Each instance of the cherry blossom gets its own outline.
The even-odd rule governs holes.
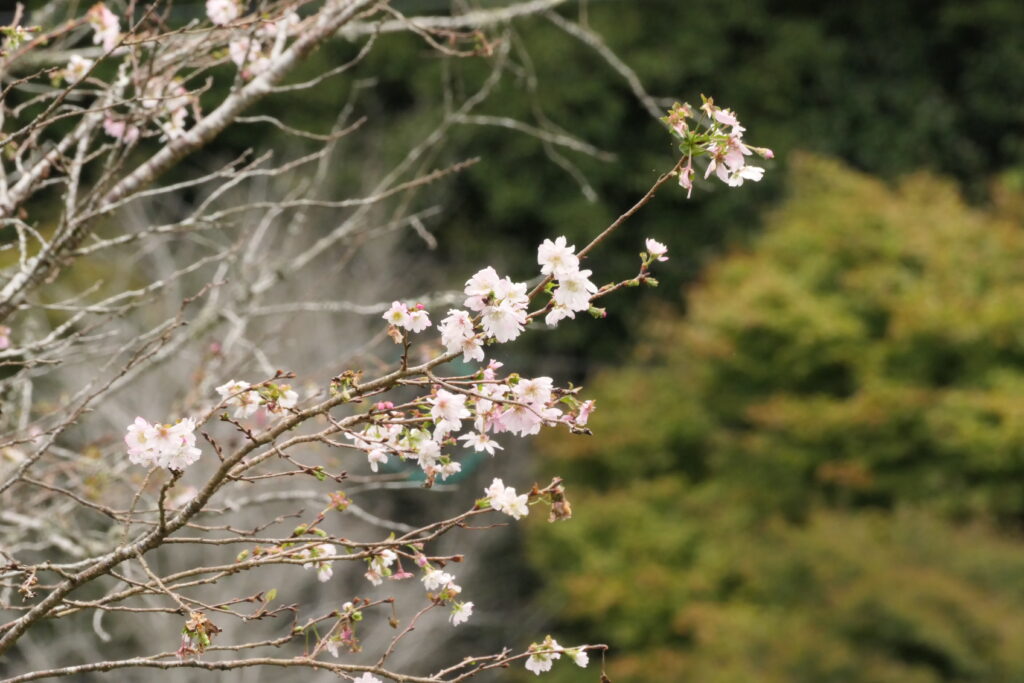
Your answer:
[[[71,83],[75,83],[83,79],[93,67],[95,61],[84,58],[79,55],[72,55],[69,59],[68,63],[63,72],[64,78]]]
[[[549,239],[545,239],[538,249],[538,262],[541,266],[541,273],[545,275],[553,275],[556,279],[571,275],[579,270],[579,258],[574,254],[575,246],[566,246],[567,238],[561,235],[553,242]]]
[[[387,311],[382,316],[385,321],[394,326],[404,328],[408,325],[409,319],[409,314],[408,307],[401,302],[395,301]]]
[[[250,417],[260,408],[262,400],[258,392],[250,390],[251,385],[245,382],[235,380],[231,380],[215,389],[226,401],[225,406],[234,408],[233,417],[243,419]]]
[[[558,287],[552,292],[555,303],[573,311],[587,311],[590,307],[590,296],[597,292],[597,287],[588,278],[593,272],[589,270],[580,270],[558,280]]]
[[[181,471],[199,459],[201,452],[195,445],[195,421],[190,418],[182,419],[173,424],[151,424],[142,417],[137,417],[133,423],[128,426],[125,438],[129,459],[132,463],[144,466],[156,466],[177,471]]]
[[[523,330],[527,320],[527,309],[529,302],[526,283],[516,283],[507,278],[500,278],[492,267],[487,267],[474,275],[466,284],[464,291],[467,297],[464,304],[469,309],[481,313],[481,324],[486,335],[502,343],[514,340]]]
[[[298,399],[298,393],[292,389],[290,385],[279,385],[277,388],[277,395],[274,401],[275,408],[270,412],[280,412],[284,410],[292,409],[297,405]]]
[[[332,544],[324,543],[316,546],[306,551],[302,556],[311,560],[302,565],[305,569],[315,568],[317,572],[317,577],[320,582],[326,582],[333,576],[333,561],[329,560],[316,559],[335,555],[335,548]]]
[[[454,576],[444,571],[428,567],[428,571],[421,579],[426,590],[430,591],[434,591],[450,584],[454,581]]]
[[[375,473],[378,472],[378,465],[387,463],[388,459],[387,451],[377,448],[378,449],[373,449],[367,452],[367,456],[371,471]]]
[[[472,360],[484,361],[483,345],[475,334],[473,322],[468,312],[456,309],[448,310],[448,316],[443,319],[438,328],[441,333],[441,339],[448,352],[461,352],[465,361],[468,362]]]
[[[391,566],[397,559],[397,554],[393,551],[389,549],[384,549],[378,554],[372,557],[367,560],[368,568],[364,575],[366,579],[374,585],[381,585],[383,578],[392,575]]]
[[[570,318],[575,319],[575,312],[563,305],[557,304],[553,304],[545,317],[545,323],[550,326],[555,327],[557,323],[566,318]]]
[[[406,327],[412,332],[421,332],[432,325],[427,313],[422,304],[416,304],[418,305],[409,311]]]
[[[528,501],[528,494],[517,495],[514,487],[505,487],[501,479],[495,478],[492,483],[485,491],[489,503],[494,510],[505,513],[517,520],[529,514]]]
[[[669,260],[667,256],[665,256],[668,250],[666,245],[651,238],[647,238],[645,244],[648,254],[653,260],[661,262]]]
[[[504,301],[495,306],[489,306],[483,311],[482,324],[484,330],[487,335],[493,337],[499,342],[504,343],[514,340],[523,331],[527,315],[525,310],[519,309],[509,302]]]
[[[579,648],[563,649],[564,654],[573,660],[575,664],[581,668],[586,668],[589,663],[589,656],[585,649]]]
[[[549,377],[540,377],[532,379],[524,379],[514,386],[514,390],[515,396],[520,400],[527,403],[542,404],[546,404],[551,400],[552,394],[553,380]]]
[[[364,672],[360,677],[353,679],[352,683],[383,683],[380,679],[372,675],[368,672]]]
[[[242,481],[248,487],[268,479],[278,488],[278,477],[314,476],[319,482],[344,480],[347,474],[332,457],[317,463],[318,451],[294,455],[296,445],[339,446],[335,438],[347,438],[374,473],[394,458],[417,465],[426,475],[426,488],[462,472],[462,465],[443,450],[453,445],[494,456],[502,447],[492,436],[506,433],[525,436],[538,433],[542,427],[564,425],[580,433],[594,408],[593,401],[578,401],[576,389],[559,389],[551,377],[524,378],[517,373],[499,374],[502,364],[492,360],[485,368],[445,373],[444,363],[460,353],[465,361],[484,363],[486,345],[515,341],[531,320],[531,304],[550,326],[590,309],[593,297],[642,282],[651,263],[668,260],[666,245],[648,238],[640,276],[600,290],[591,280],[592,270],[581,270],[581,256],[564,235],[544,240],[536,249],[542,284],[534,289],[487,266],[465,281],[463,309],[451,309],[437,327],[448,357],[437,354],[429,339],[410,353],[416,340],[403,333],[401,365],[390,372],[364,377],[358,367],[331,375],[329,392],[321,385],[305,392],[309,408],[298,412],[299,395],[290,385],[232,379],[215,388],[220,401],[213,406],[189,386],[180,395],[163,397],[204,416],[162,423],[136,417],[123,434],[128,461],[140,466],[181,472],[203,456],[196,444],[196,429],[223,409],[237,420],[252,419],[250,424],[212,425],[210,439],[218,458],[191,487],[174,488],[178,476],[129,474],[125,481],[141,485],[126,517],[121,545],[147,552],[158,548],[181,528],[225,530],[227,536],[237,533],[234,526],[202,527],[195,515],[212,511],[208,503],[234,510],[226,487]],[[177,25],[161,16],[125,18],[139,25],[139,34],[122,34],[119,15],[98,1],[84,17],[100,50],[87,50],[98,62],[73,54],[66,64],[43,68],[40,88],[52,87],[59,93],[62,78],[73,92],[57,94],[54,107],[38,107],[63,118],[80,111],[86,118],[83,125],[55,127],[77,131],[57,144],[38,136],[51,127],[45,114],[39,125],[25,121],[28,143],[13,141],[11,154],[23,186],[27,181],[47,187],[79,172],[81,163],[96,165],[102,192],[69,197],[68,208],[85,207],[90,220],[157,191],[139,190],[201,143],[205,144],[265,94],[307,87],[297,82],[281,87],[283,74],[322,41],[318,36],[343,34],[345,22],[372,27],[376,10],[362,3],[328,3],[329,10],[301,3],[271,3],[244,21],[237,21],[251,4],[239,0],[203,0],[208,21]],[[332,580],[337,546],[345,551],[337,560],[365,560],[365,579],[374,585],[414,576],[403,568],[399,557],[413,557],[431,606],[449,606],[452,627],[468,622],[474,611],[474,602],[457,600],[463,590],[444,569],[462,555],[446,555],[432,566],[425,549],[436,537],[487,507],[518,520],[529,515],[531,499],[551,505],[551,519],[566,519],[572,515],[559,479],[544,489],[535,483],[523,493],[495,478],[472,508],[450,520],[380,542],[356,542],[326,530],[346,528],[327,515],[358,510],[341,491],[328,492],[306,522],[288,539],[272,539],[255,531],[226,541],[247,543],[237,562],[247,557],[260,559],[238,569],[250,570],[264,564],[291,563],[314,571],[319,582]],[[748,145],[736,113],[705,99],[700,122],[689,105],[676,105],[666,118],[670,132],[681,140],[682,158],[675,168],[681,186],[692,191],[694,158],[706,157],[707,173],[732,186],[761,180],[765,169],[747,164],[752,155],[773,158],[771,150]],[[324,615],[308,619],[309,626],[330,626],[319,645],[337,658],[341,644],[357,653],[356,623],[364,618],[356,606],[371,608],[394,601],[355,598],[338,612],[330,605]],[[49,265],[70,263],[81,239],[91,239],[87,230],[49,256],[50,244],[28,263],[24,253],[24,302],[32,302],[30,290],[56,276],[59,269]],[[190,600],[196,611],[189,614],[180,657],[200,655],[219,630],[200,610],[233,613]],[[584,648],[563,649],[551,636],[530,646],[524,665],[535,674],[548,670],[563,654],[584,668],[590,659]],[[395,301],[382,316],[389,326],[420,334],[433,325],[426,306]],[[80,576],[118,576],[112,571],[125,557],[116,551],[93,558]],[[242,359],[228,356],[228,343],[214,345],[196,369],[204,373],[215,367],[234,367]],[[266,81],[219,88],[219,66],[229,61],[238,67],[241,81],[263,74]],[[390,679],[409,678],[383,669],[384,657],[378,668],[355,665],[357,683],[382,683],[370,670]],[[77,26],[86,31],[79,20],[37,39],[40,46],[72,29],[67,47],[81,49]],[[201,121],[200,94],[214,106],[207,122],[191,141],[187,124]],[[299,7],[311,17],[300,43],[288,50],[288,39],[303,22],[290,6]],[[43,583],[52,594],[40,604],[63,604],[69,583]],[[64,428],[76,423],[78,413],[37,440],[42,454]],[[34,327],[26,327],[26,346],[44,348],[50,343]],[[43,161],[32,171],[21,166],[29,149],[37,150]],[[158,586],[166,593],[191,583],[168,582],[166,587],[154,573],[147,587]],[[283,611],[266,605],[275,599],[268,592],[253,619]],[[22,27],[10,27],[9,40],[29,41],[33,36]],[[22,451],[7,446],[0,454],[6,460],[27,461]],[[0,351],[12,345],[10,328],[0,326]],[[48,614],[37,606],[24,614],[28,625]],[[290,463],[261,474],[253,468],[272,458],[271,463]],[[354,679],[353,664],[334,668],[347,680]],[[367,489],[393,477],[364,477]],[[253,348],[261,367],[269,365],[267,354]],[[131,57],[107,64],[112,51]],[[531,292],[550,296],[546,302],[531,301]],[[3,209],[13,216],[24,198]],[[236,325],[233,308],[220,317]],[[93,135],[95,127],[119,145]],[[144,139],[147,143],[134,150],[122,149]],[[73,89],[92,73],[87,88]],[[12,311],[21,316],[20,304],[12,299]],[[302,626],[291,635],[314,633]],[[230,93],[216,105],[220,89]],[[75,231],[87,227],[68,219]],[[110,151],[113,163],[100,161]],[[587,253],[603,236],[581,250]],[[308,665],[311,656],[294,659]],[[174,540],[195,542],[179,534]],[[214,605],[237,604],[216,599]],[[670,176],[666,173],[649,194]],[[143,154],[157,152],[147,163]],[[139,355],[131,363],[147,360]]]
[[[421,332],[431,325],[428,314],[423,306],[419,304],[410,309],[407,305],[396,300],[387,311],[382,316],[390,325],[408,330],[412,332]]]
[[[236,0],[206,0],[206,10],[208,18],[216,25],[223,26],[237,19],[240,13],[240,9]]]
[[[474,274],[466,283],[464,291],[467,297],[464,305],[474,311],[481,312],[487,305],[487,300],[492,296],[499,283],[500,279],[493,267],[488,266]]]
[[[525,663],[526,669],[539,676],[540,673],[550,671],[555,660],[560,659],[560,645],[549,634],[541,644],[532,643],[528,651],[532,654],[527,659]]]
[[[267,69],[270,64],[270,58],[264,51],[263,45],[257,40],[253,40],[248,37],[240,37],[229,42],[228,49],[230,60],[243,72],[243,76],[250,77],[258,75]]]
[[[133,143],[139,139],[140,131],[136,125],[127,123],[125,120],[108,116],[104,118],[103,126],[104,132],[109,136],[129,144]]]
[[[561,415],[561,411],[553,407],[549,407],[525,405],[512,405],[500,415],[500,427],[494,431],[506,431],[523,436],[538,434],[543,424],[554,424]]]
[[[433,468],[441,454],[440,450],[440,446],[435,440],[428,438],[417,440],[414,447],[418,464],[425,472]]]
[[[120,35],[120,24],[116,15],[101,2],[92,6],[86,15],[88,21],[94,30],[94,44],[101,44],[105,51],[110,51],[117,45]]]
[[[454,604],[449,617],[450,623],[454,626],[456,626],[467,621],[473,612],[474,602],[460,602]]]
[[[575,419],[575,424],[582,426],[586,425],[589,419],[590,414],[592,413],[595,407],[595,400],[588,400],[579,405]]]
[[[679,148],[685,153],[685,164],[678,172],[680,186],[687,190],[687,197],[691,197],[693,185],[693,158],[700,156],[708,156],[708,162],[704,175],[705,180],[714,173],[717,178],[731,187],[741,186],[745,180],[760,181],[764,173],[764,168],[747,165],[746,157],[756,154],[768,160],[775,156],[771,149],[748,145],[743,136],[746,129],[741,125],[734,111],[716,106],[711,98],[704,97],[700,109],[710,120],[702,130],[703,123],[694,129],[685,123],[686,118],[696,118],[692,107],[676,103],[663,120],[674,134],[683,141]]]
[[[464,441],[467,448],[473,448],[474,451],[481,452],[485,451],[492,456],[495,455],[495,449],[503,450],[502,446],[492,439],[487,434],[470,431],[458,437],[458,441]]]
[[[756,182],[762,179],[764,172],[764,168],[753,166],[745,166],[730,171],[728,177],[725,181],[730,187],[737,187],[742,185],[745,180],[751,180]]]
[[[468,418],[472,415],[466,407],[467,397],[463,394],[454,394],[444,389],[439,389],[435,397],[429,400],[431,407],[431,415],[439,424],[443,424],[450,430],[460,431],[462,424],[462,419]]]
[[[460,472],[462,468],[460,463],[446,458],[441,462],[440,467],[435,468],[436,473],[441,477],[442,481],[445,481],[449,477]]]

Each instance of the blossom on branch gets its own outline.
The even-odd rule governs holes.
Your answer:
[[[561,657],[560,653],[561,647],[549,634],[541,644],[532,643],[527,651],[531,653],[525,663],[525,668],[530,671],[539,676],[541,672],[546,672],[551,670],[553,662]]]
[[[213,24],[220,26],[228,24],[238,18],[240,14],[240,9],[237,0],[206,0],[206,9],[207,15]]]
[[[579,258],[574,254],[575,246],[571,245],[567,246],[567,240],[565,236],[558,236],[554,242],[546,238],[538,249],[538,262],[541,266],[541,273],[545,275],[553,275],[556,279],[571,275],[579,270]]]
[[[647,238],[645,242],[646,249],[651,259],[656,261],[663,262],[669,260],[665,254],[667,254],[668,249],[666,245],[651,238]]]
[[[329,560],[319,559],[335,555],[335,546],[328,543],[323,543],[307,550],[299,556],[302,558],[307,558],[311,560],[302,565],[305,569],[315,568],[317,572],[317,577],[320,582],[326,582],[333,576],[333,561]]]
[[[449,618],[450,622],[453,626],[456,626],[467,621],[473,612],[474,602],[458,602],[453,605]]]
[[[501,479],[495,478],[490,486],[485,489],[486,498],[492,509],[506,514],[518,520],[529,514],[528,499],[528,494],[518,495],[513,487],[505,487]]]
[[[125,441],[128,448],[129,459],[132,463],[144,466],[157,466],[179,472],[199,459],[201,452],[195,445],[195,421],[191,418],[180,419],[174,424],[151,424],[142,417],[137,417],[132,425],[128,426]]]
[[[120,23],[117,16],[101,2],[92,6],[87,14],[87,19],[94,31],[94,44],[101,44],[104,50],[109,52],[116,46],[120,37]]]

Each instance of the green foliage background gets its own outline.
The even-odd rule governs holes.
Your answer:
[[[542,447],[577,495],[573,525],[534,525],[532,549],[537,568],[552,581],[549,596],[575,638],[609,637],[619,651],[610,668],[614,681],[922,681],[1023,681],[1024,553],[1017,531],[1024,514],[1024,238],[1018,222],[965,206],[952,183],[919,173],[891,186],[819,157],[793,157],[787,199],[772,215],[749,251],[735,251],[717,263],[691,292],[687,319],[659,315],[628,369],[601,372],[588,387],[600,406],[591,423],[599,438],[549,436]],[[587,680],[561,666],[563,680]]]

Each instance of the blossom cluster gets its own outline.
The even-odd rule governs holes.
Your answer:
[[[599,289],[589,279],[593,271],[580,269],[579,258],[575,253],[575,245],[567,245],[566,237],[560,236],[554,240],[546,239],[538,249],[537,261],[541,266],[542,274],[550,276],[556,285],[552,293],[552,304],[545,318],[547,324],[553,326],[565,318],[575,318],[575,313],[589,310],[591,297]]]
[[[241,9],[237,0],[206,0],[206,7],[207,15],[215,25],[222,26],[228,24],[236,19],[240,16]]]
[[[382,317],[392,326],[416,333],[421,332],[432,325],[425,307],[421,303],[410,307],[403,303],[395,301]]]
[[[467,622],[473,612],[474,603],[455,600],[463,588],[454,582],[455,577],[450,573],[433,567],[421,552],[415,556],[415,562],[424,572],[421,580],[430,597],[438,603],[449,603],[451,607],[449,618],[450,623],[454,626]]]
[[[127,445],[129,458],[132,463],[144,466],[156,466],[179,471],[192,464],[200,458],[201,452],[195,445],[195,434],[196,422],[191,418],[183,418],[173,424],[151,424],[142,417],[137,417],[132,425],[128,426],[125,441]]]
[[[301,552],[299,556],[300,559],[308,559],[309,561],[303,564],[303,568],[310,569],[315,569],[317,573],[317,577],[320,582],[327,582],[333,575],[333,560],[321,559],[330,557],[335,555],[335,547],[331,544],[327,543],[323,543]]]
[[[263,19],[251,37],[243,37],[232,40],[229,44],[229,57],[247,78],[263,73],[269,65],[272,52],[279,52],[281,46],[274,43],[281,43],[301,20],[294,11],[287,11],[281,18],[275,21]],[[239,0],[206,0],[206,15],[215,26],[227,26],[240,17],[244,8]]]
[[[228,45],[228,53],[231,60],[240,71],[244,78],[251,78],[259,75],[268,69],[272,62],[272,58],[280,54],[287,38],[302,21],[296,13],[290,11],[276,21],[263,21],[251,35],[239,37],[230,41]],[[207,4],[208,15],[213,23],[220,25],[229,23],[238,17],[238,6],[230,0],[210,0]]]
[[[384,577],[389,577],[394,574],[390,568],[398,558],[397,554],[391,549],[385,549],[367,559],[367,570],[363,576],[374,585],[382,585]]]
[[[549,634],[542,643],[532,643],[527,651],[531,654],[526,660],[525,668],[539,676],[542,672],[550,671],[554,661],[560,659],[562,654],[572,659],[577,666],[584,668],[589,664],[589,656],[583,648],[563,648]]]
[[[513,487],[506,487],[501,479],[495,478],[490,486],[485,489],[486,499],[492,509],[506,514],[517,520],[529,514],[528,504],[529,494],[518,495]]]
[[[464,285],[464,309],[450,309],[438,326],[442,343],[449,353],[461,353],[465,362],[485,360],[484,346],[490,342],[505,343],[515,340],[524,330],[530,319],[529,309],[530,297],[527,284],[498,274],[494,267],[488,266],[474,274]],[[592,270],[580,268],[580,257],[564,235],[553,240],[547,239],[538,247],[537,258],[541,275],[550,278],[551,301],[546,309],[545,322],[553,327],[563,318],[574,318],[577,312],[590,310],[592,297],[600,290],[591,280]],[[429,316],[422,303],[411,306],[396,300],[382,316],[392,327],[409,332],[422,332],[432,325]],[[649,239],[646,244],[653,260],[664,261],[667,250],[664,244]]]
[[[173,72],[132,74],[139,82],[134,84],[135,95],[141,106],[135,107],[128,105],[129,111],[108,110],[103,120],[103,130],[110,137],[127,144],[135,143],[147,132],[148,124],[153,123],[163,141],[178,138],[185,133],[190,109],[195,120],[200,118],[198,97],[188,92]],[[293,35],[301,21],[298,15],[290,10],[275,20],[260,18],[257,27],[247,35],[228,41],[227,55],[247,79],[266,71],[273,59],[284,50],[288,37]],[[86,18],[93,31],[93,40],[111,55],[118,56],[129,53],[129,47],[118,47],[123,35],[118,15],[99,1],[89,9]],[[214,26],[226,26],[238,19],[244,8],[240,0],[206,0],[207,15]],[[72,55],[64,69],[55,73],[55,80],[64,79],[71,85],[79,84],[91,70],[95,62],[78,55]],[[112,85],[114,93],[126,103],[132,101],[126,89],[131,79],[122,68]]]
[[[108,52],[114,49],[119,41],[121,35],[119,19],[116,14],[106,7],[104,3],[100,2],[91,7],[86,16],[88,22],[94,31],[94,43],[102,46],[103,50]]]
[[[239,419],[249,418],[262,409],[273,414],[280,414],[295,407],[298,401],[298,394],[287,384],[280,385],[271,383],[254,389],[249,383],[233,379],[215,389],[222,398],[226,407],[233,408],[233,417]]]
[[[184,134],[190,106],[195,118],[199,118],[198,99],[187,91],[174,74],[147,74],[135,75],[139,82],[133,84],[140,106],[133,111],[117,113],[111,110],[104,117],[103,130],[109,136],[128,144],[136,142],[141,136],[143,131],[141,124],[146,121],[151,121],[160,129],[163,140],[177,138]],[[125,48],[115,49],[121,37],[120,22],[116,14],[101,2],[94,5],[87,14],[87,19],[94,32],[94,42],[102,45],[104,50],[116,54],[126,52]],[[72,85],[79,84],[92,69],[95,62],[77,55],[72,55],[64,69],[55,74],[58,80],[62,78]],[[115,93],[122,97],[130,79],[123,71],[119,71],[119,78],[113,83]]]
[[[355,632],[355,624],[363,619],[362,611],[357,607],[361,600],[357,598],[353,601],[344,602],[339,614],[339,622],[328,636],[323,639],[323,645],[336,659],[339,655],[339,649],[342,645],[354,653],[362,650]],[[368,672],[361,677],[355,680],[380,683],[379,679],[372,677]]]
[[[580,401],[570,394],[555,388],[551,377],[523,378],[515,375],[499,378],[500,362],[492,361],[461,386],[451,385],[447,388],[437,388],[419,404],[405,410],[398,410],[388,403],[377,404],[370,423],[361,431],[348,432],[346,436],[355,447],[364,451],[372,471],[376,471],[392,457],[415,462],[431,480],[436,476],[444,480],[461,470],[461,465],[443,452],[444,448],[455,445],[492,455],[503,448],[491,435],[506,433],[522,436],[537,434],[543,426],[561,423],[578,427],[585,426],[594,406],[592,401]]]
[[[680,149],[686,156],[686,163],[679,173],[679,183],[687,192],[688,198],[692,192],[694,174],[693,163],[694,158],[708,156],[708,163],[704,175],[705,180],[714,172],[717,178],[731,187],[738,187],[746,180],[761,181],[765,168],[747,164],[747,158],[755,153],[766,159],[771,159],[775,156],[771,149],[749,146],[742,137],[745,130],[732,110],[716,106],[711,98],[704,97],[702,106],[698,109],[706,116],[706,121],[701,121],[693,106],[676,103],[663,120],[674,134],[681,140]]]

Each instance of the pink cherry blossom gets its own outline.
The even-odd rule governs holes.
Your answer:
[[[666,245],[651,238],[646,238],[645,245],[647,250],[652,259],[660,262],[669,260],[667,256],[665,256],[668,250]]]

